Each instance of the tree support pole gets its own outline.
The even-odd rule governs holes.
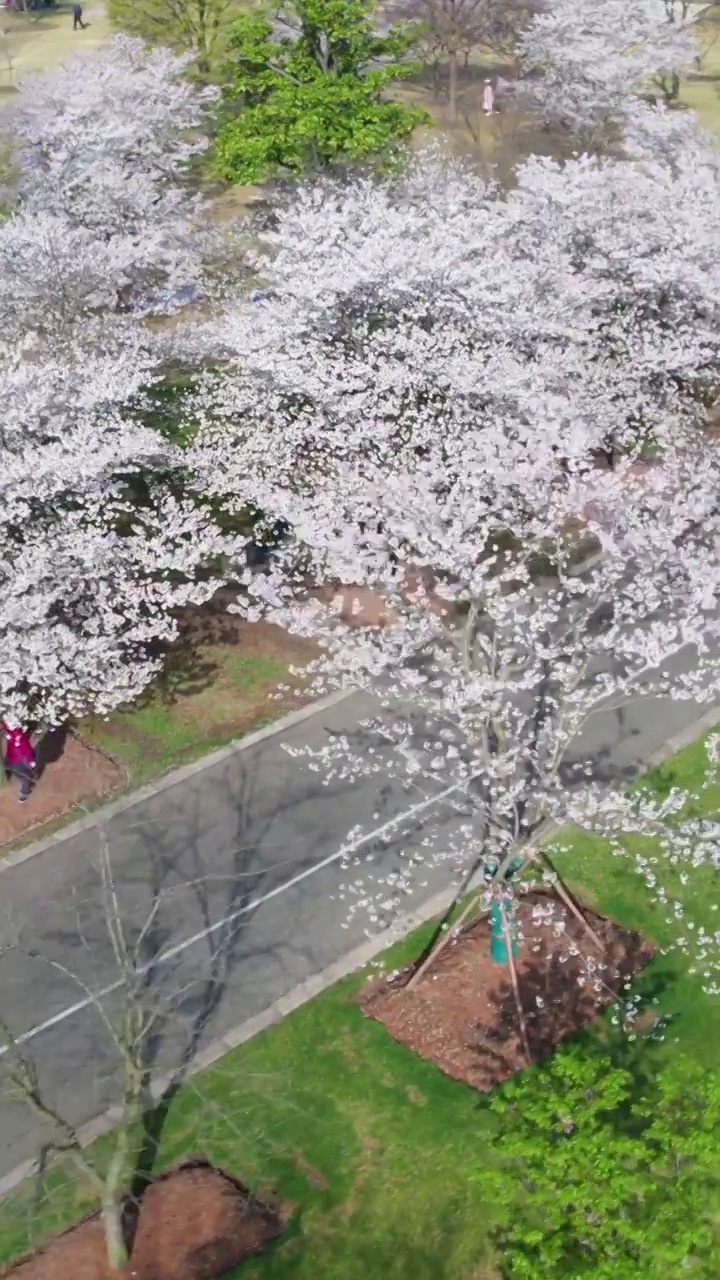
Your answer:
[[[500,912],[508,957],[513,990],[517,1011],[522,1043],[528,1064],[532,1064],[532,1058],[524,1013],[522,1008],[517,970],[513,949],[511,935],[504,907],[501,902]]]
[[[437,959],[448,944],[458,936],[464,923],[476,907],[484,890],[473,894],[459,916],[448,928],[417,969],[412,975],[406,985],[406,990],[411,991],[417,986],[429,968]]]
[[[568,909],[592,940],[598,951],[603,953],[605,949],[604,944],[585,918],[580,908],[573,898],[563,880],[557,871],[548,855],[543,851],[539,849],[530,860],[535,862],[542,861],[549,869],[555,877],[555,888],[559,896]]]

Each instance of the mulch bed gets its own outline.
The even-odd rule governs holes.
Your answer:
[[[242,1183],[202,1158],[187,1162],[167,1172],[150,1185],[143,1196],[130,1263],[122,1274],[110,1269],[106,1256],[102,1225],[96,1213],[51,1239],[46,1245],[0,1271],[0,1277],[16,1280],[214,1280],[263,1249],[285,1229],[277,1210],[255,1198]]]
[[[447,946],[413,991],[405,989],[408,971],[370,984],[359,998],[364,1013],[383,1023],[394,1038],[435,1063],[450,1076],[485,1092],[526,1066],[509,966],[496,964],[490,959],[490,924],[485,918]],[[517,916],[521,944],[516,960],[521,1000],[533,1062],[541,1058],[563,1039],[597,1017],[625,979],[639,971],[653,955],[653,949],[639,934],[625,930],[610,920],[585,910],[585,917],[604,945],[601,954],[581,926],[556,897],[541,891],[526,894]]]
[[[123,769],[103,753],[90,748],[72,734],[65,735],[58,731],[50,731],[38,745],[39,779],[29,799],[25,804],[19,804],[19,782],[13,778],[0,788],[0,845],[7,844],[29,830],[59,816],[72,806],[96,800],[122,784],[126,778]]]

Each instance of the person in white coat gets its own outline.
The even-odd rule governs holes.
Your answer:
[[[483,110],[486,115],[492,114],[494,109],[494,94],[492,85],[490,79],[486,79],[484,82],[483,97]]]

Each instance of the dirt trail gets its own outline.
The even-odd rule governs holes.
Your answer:
[[[51,69],[75,53],[96,48],[108,38],[110,29],[104,5],[97,1],[83,4],[83,18],[87,25],[85,30],[73,31],[72,6],[62,2],[55,8],[20,14],[0,6],[0,102],[4,105],[11,103],[22,77],[27,74]]]

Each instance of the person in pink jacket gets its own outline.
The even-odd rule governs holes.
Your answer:
[[[20,779],[20,791],[19,800],[22,804],[27,801],[35,781],[36,757],[29,735],[20,727],[13,727],[4,721],[0,721],[0,730],[4,736],[3,766],[7,774],[13,774]]]

